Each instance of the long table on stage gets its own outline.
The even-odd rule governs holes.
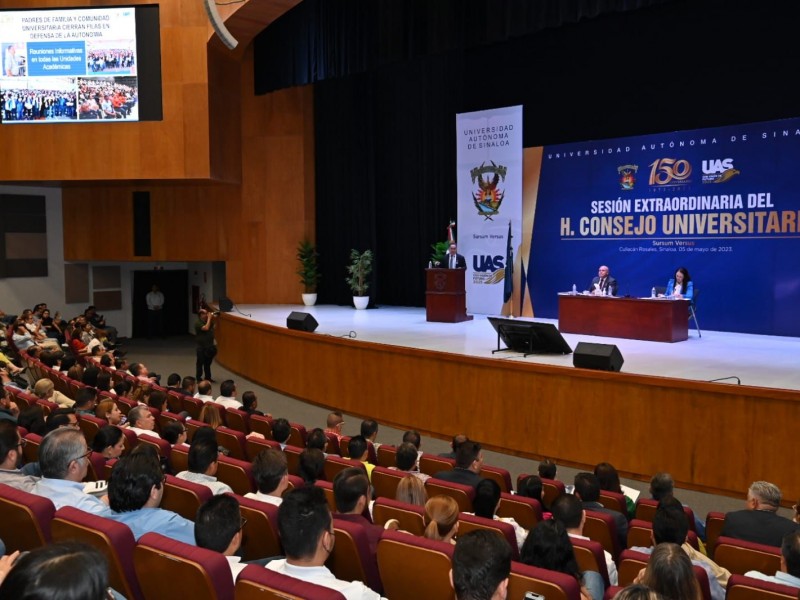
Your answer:
[[[666,342],[685,341],[688,337],[689,301],[681,299],[651,298],[629,298],[583,295],[559,294],[559,330],[563,333],[574,333],[599,336]]]

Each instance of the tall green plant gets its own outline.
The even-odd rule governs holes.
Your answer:
[[[351,263],[347,268],[348,276],[346,280],[354,296],[365,296],[369,286],[368,276],[371,272],[372,267],[373,255],[371,251],[367,250],[360,254],[356,249],[352,249],[350,256]]]
[[[301,267],[296,271],[300,277],[300,281],[304,288],[306,293],[316,293],[316,289],[321,275],[318,269],[317,259],[319,255],[316,251],[315,247],[309,240],[304,240],[299,243],[296,255]]]
[[[446,259],[446,255],[449,249],[450,242],[447,240],[441,241],[431,245],[432,253],[430,259],[433,265],[436,266],[438,262],[440,266],[444,264]]]

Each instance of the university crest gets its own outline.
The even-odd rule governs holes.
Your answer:
[[[622,165],[617,168],[619,176],[619,182],[622,190],[633,190],[636,182],[635,175],[638,170],[638,165]]]
[[[497,165],[491,160],[491,165],[487,166],[483,162],[480,167],[473,168],[470,172],[472,183],[475,188],[473,195],[473,201],[479,215],[488,220],[493,220],[492,216],[497,215],[504,198],[504,191],[498,188],[499,183],[506,179],[507,167]]]

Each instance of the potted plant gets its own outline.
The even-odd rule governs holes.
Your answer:
[[[446,240],[445,241],[441,241],[431,245],[432,253],[430,257],[430,262],[433,267],[440,267],[446,264],[446,255],[449,249],[450,241]]]
[[[369,297],[367,294],[369,284],[368,277],[371,271],[372,267],[373,256],[371,251],[367,250],[362,253],[352,248],[350,256],[351,263],[347,268],[348,276],[346,280],[353,294],[353,300],[354,304],[357,309],[362,309],[366,308],[369,302]]]
[[[303,286],[305,291],[302,295],[304,305],[308,306],[312,306],[316,303],[317,297],[317,286],[321,276],[319,272],[317,262],[318,254],[313,244],[309,240],[304,240],[299,243],[297,251],[297,258],[301,266],[296,273],[300,276],[300,281]]]

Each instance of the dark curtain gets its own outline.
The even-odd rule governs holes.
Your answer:
[[[456,217],[455,114],[517,104],[523,105],[524,147],[698,128],[797,116],[800,96],[791,76],[800,57],[794,29],[800,15],[800,3],[746,0],[677,1],[664,3],[490,2],[466,1],[467,9],[447,22],[445,2],[376,2],[392,15],[397,6],[411,6],[411,13],[401,20],[404,37],[387,36],[400,30],[369,13],[365,18],[350,7],[337,16],[314,1],[309,4],[325,17],[326,33],[343,44],[326,39],[326,52],[318,52],[307,75],[315,85],[317,241],[321,259],[320,302],[345,304],[351,301],[344,279],[350,248],[372,249],[377,255],[370,295],[374,303],[407,306],[424,305],[424,271],[432,243],[445,239],[448,220]],[[589,4],[622,11],[595,11],[596,18],[577,23],[581,8]],[[533,28],[533,11],[540,10],[537,33],[516,34]],[[482,24],[473,36],[467,35],[466,21]],[[382,33],[364,34],[364,18]],[[371,41],[375,55],[358,54]],[[508,9],[488,12],[489,5]],[[421,56],[425,47],[436,52]]]

